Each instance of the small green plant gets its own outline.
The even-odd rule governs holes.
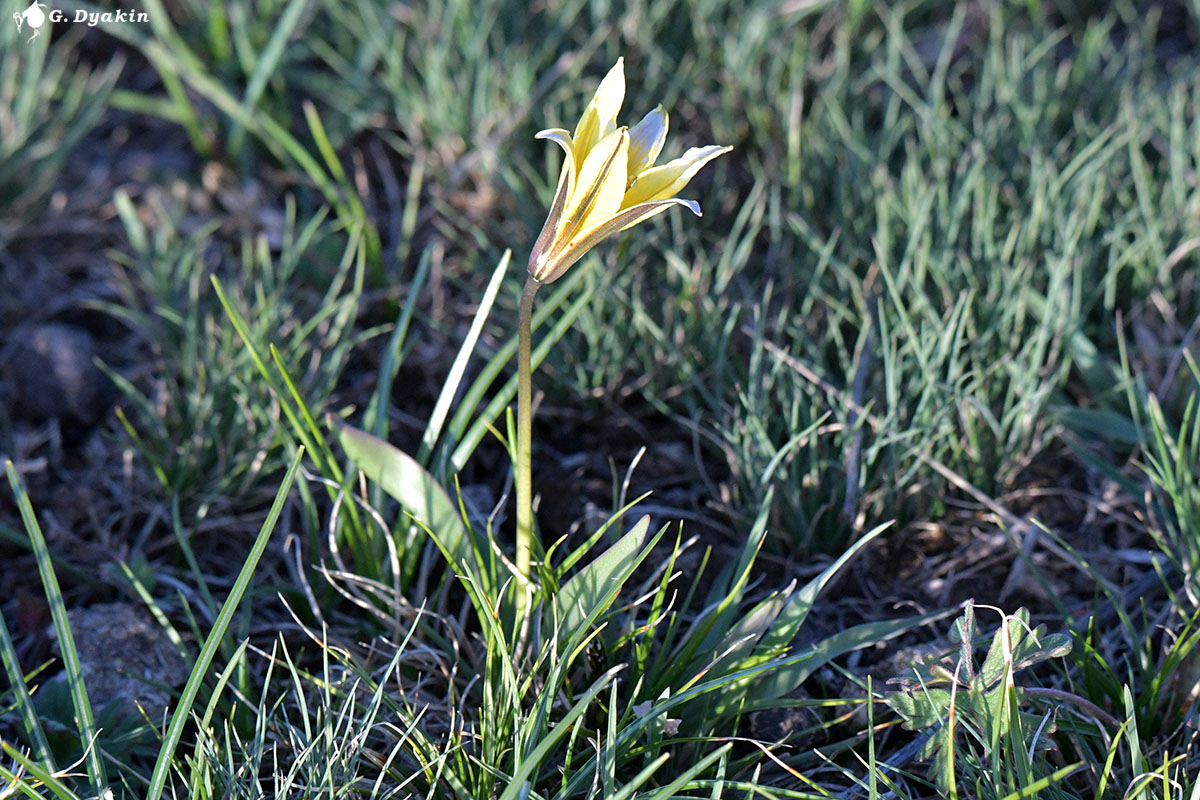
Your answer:
[[[187,516],[260,494],[264,477],[274,476],[288,461],[286,430],[280,425],[270,389],[257,380],[255,364],[236,331],[228,326],[220,299],[207,277],[217,255],[234,265],[227,291],[247,319],[256,338],[290,331],[277,345],[285,363],[307,363],[296,390],[313,404],[324,404],[336,385],[349,352],[361,339],[352,332],[363,290],[364,272],[362,238],[335,230],[322,212],[305,221],[297,220],[294,205],[289,205],[277,251],[264,234],[242,240],[239,254],[221,240],[212,225],[186,235],[179,231],[165,207],[151,208],[157,224],[147,227],[128,196],[118,191],[114,203],[125,226],[130,252],[113,254],[119,267],[115,278],[123,302],[98,304],[104,311],[128,323],[151,349],[157,379],[144,387],[110,366],[108,372],[125,398],[118,416],[167,496],[178,499]]]
[[[582,543],[564,551],[561,541],[545,546],[534,533],[531,485],[531,396],[533,300],[540,286],[560,280],[585,252],[600,241],[675,204],[695,205],[672,197],[704,163],[728,150],[717,146],[695,149],[663,167],[651,167],[666,136],[666,114],[655,109],[630,131],[615,125],[623,93],[623,64],[619,61],[601,84],[572,136],[562,129],[543,132],[568,152],[550,214],[531,255],[518,324],[517,422],[508,421],[510,453],[516,463],[517,543],[512,561],[498,548],[492,522],[478,530],[443,484],[421,461],[364,432],[339,423],[338,438],[353,463],[392,497],[437,546],[469,600],[479,641],[453,626],[432,635],[454,641],[455,672],[475,675],[453,707],[478,711],[455,715],[450,737],[440,741],[415,725],[410,740],[420,782],[432,793],[444,782],[461,798],[576,797],[589,797],[598,783],[606,796],[666,797],[684,787],[698,788],[734,775],[733,786],[752,786],[756,757],[737,756],[719,740],[748,713],[778,705],[816,669],[844,652],[895,636],[925,618],[862,624],[798,650],[793,644],[818,594],[844,563],[883,529],[871,531],[803,587],[751,595],[754,564],[768,530],[768,514],[759,514],[735,561],[713,567],[707,551],[691,582],[677,588],[682,541],[678,537],[667,561],[651,568],[648,559],[668,532],[666,526],[653,533],[645,516],[600,554],[583,564],[638,501],[622,509]],[[415,719],[421,710],[407,700],[394,706],[401,719]],[[663,770],[673,753],[687,754],[676,768]],[[436,441],[441,422],[436,413],[427,442]]]
[[[977,790],[986,788],[987,797],[1004,797],[1008,792],[1054,783],[1079,767],[1079,763],[1051,771],[1037,753],[1052,746],[1049,738],[1057,726],[1052,712],[1040,714],[1025,710],[1028,696],[1036,691],[1017,685],[1016,674],[1046,660],[1062,657],[1071,651],[1071,639],[1064,634],[1048,634],[1043,627],[1030,628],[1028,611],[1021,609],[1014,615],[1001,614],[1002,622],[992,637],[983,661],[976,663],[975,651],[981,642],[975,619],[975,604],[969,603],[950,629],[950,640],[959,644],[957,653],[949,658],[933,658],[913,667],[913,676],[893,679],[902,689],[887,696],[887,704],[901,716],[907,729],[930,732],[920,755],[933,759],[932,771],[939,787],[954,796],[959,780]]]

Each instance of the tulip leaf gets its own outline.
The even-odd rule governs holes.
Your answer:
[[[784,608],[778,615],[776,620],[770,631],[763,637],[760,652],[773,654],[785,651],[791,644],[814,604],[819,594],[849,560],[865,546],[890,526],[888,521],[865,534],[824,570],[793,594]]]
[[[569,641],[588,620],[596,618],[612,603],[624,582],[662,534],[656,535],[647,547],[646,543],[650,521],[650,516],[643,516],[620,540],[568,580],[555,595],[553,601],[554,615],[557,620],[560,642]]]
[[[473,556],[468,530],[458,508],[444,488],[415,459],[387,442],[332,418],[340,442],[347,455],[367,477],[376,482],[389,495],[395,499],[414,520],[428,531],[450,564],[457,565]]]

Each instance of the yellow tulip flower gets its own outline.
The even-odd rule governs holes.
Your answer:
[[[564,129],[547,129],[536,134],[536,138],[549,139],[560,145],[566,153],[551,211],[532,251],[528,267],[531,277],[540,284],[553,282],[600,241],[678,204],[700,215],[698,203],[674,197],[706,163],[733,148],[713,145],[690,149],[682,156],[658,167],[653,166],[664,144],[669,118],[660,105],[630,129],[615,124],[625,93],[623,59],[619,59],[600,85],[572,134]]]

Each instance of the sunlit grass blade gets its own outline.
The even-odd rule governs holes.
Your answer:
[[[452,404],[456,397],[469,360],[474,355],[476,344],[490,313],[511,259],[511,250],[506,250],[495,268],[480,300],[468,331],[461,344],[439,394],[422,438],[421,445],[416,457],[417,461],[426,464],[441,433]]]
[[[209,678],[208,671],[221,642],[225,637],[234,615],[250,583],[256,568],[282,512],[295,477],[300,467],[304,452],[303,448],[299,448],[282,481],[271,509],[247,556],[244,564],[229,592],[197,658],[172,715],[150,778],[150,783],[146,796],[147,800],[159,800],[175,765],[175,752],[191,714],[193,704],[203,683]]]
[[[70,692],[81,743],[85,749],[84,762],[89,779],[95,791],[102,797],[109,792],[107,773],[97,746],[98,733],[84,680],[83,673],[62,594],[45,539],[30,503],[28,495],[12,461],[5,461],[6,473],[34,552],[62,657],[63,668]]]
[[[55,761],[33,701],[2,611],[0,611],[0,655],[8,682],[15,696],[15,704],[20,713],[25,731],[32,745],[34,754],[50,773],[56,770]]]

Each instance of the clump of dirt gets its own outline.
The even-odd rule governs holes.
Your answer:
[[[144,711],[152,721],[161,718],[171,700],[170,689],[180,687],[190,674],[190,665],[169,638],[161,626],[127,603],[112,602],[69,611],[68,615],[89,699],[97,710],[114,708],[122,716],[135,716]]]

